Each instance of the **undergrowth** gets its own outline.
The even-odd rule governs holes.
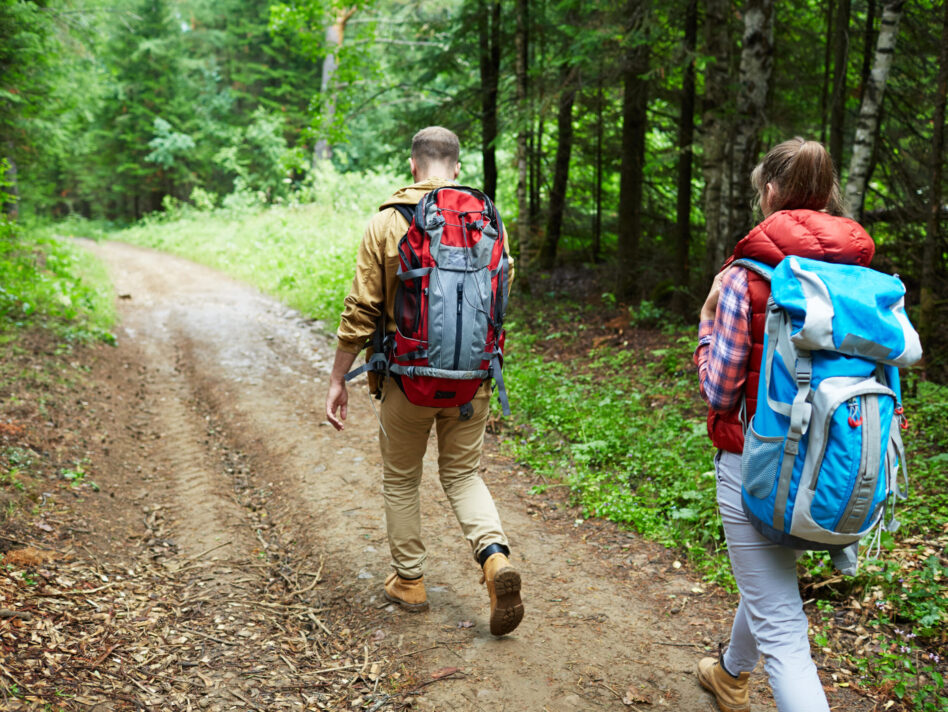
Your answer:
[[[604,324],[615,312],[615,303],[604,295],[603,305],[581,305],[558,293],[517,302],[508,325],[508,356],[504,370],[513,412],[506,445],[511,453],[545,481],[534,489],[565,483],[586,516],[600,516],[631,527],[643,535],[685,552],[703,577],[735,591],[716,503],[711,448],[705,425],[706,408],[698,396],[697,377],[691,358],[696,340],[695,328],[674,327],[667,314],[655,322],[653,304],[647,310],[651,323],[665,324],[663,331],[630,329],[620,338],[603,336]],[[896,513],[901,525],[896,535],[883,534],[881,552],[866,551],[857,577],[836,576],[827,555],[810,553],[801,560],[801,578],[808,605],[816,607],[813,641],[839,672],[841,684],[871,687],[902,702],[905,708],[944,712],[948,707],[944,686],[948,602],[948,389],[907,375],[904,402],[911,426],[905,438],[912,488],[908,500],[899,503]],[[641,307],[631,312],[632,326],[644,320]]]
[[[65,342],[99,340],[114,342],[114,337],[110,331],[115,315],[111,284],[102,264],[86,251],[68,241],[38,234],[5,221],[0,227],[0,340],[16,339],[21,330],[39,327],[49,329]]]
[[[505,423],[504,443],[514,457],[541,477],[537,489],[565,485],[585,514],[612,520],[684,553],[704,578],[734,591],[716,500],[711,448],[691,357],[697,333],[693,326],[677,325],[655,304],[645,303],[619,317],[625,327],[620,337],[607,321],[616,313],[615,296],[606,293],[597,304],[579,304],[568,294],[550,293],[532,298],[515,297],[510,308],[505,375],[514,416]],[[865,557],[857,577],[837,576],[824,555],[809,554],[801,560],[801,581],[817,647],[841,677],[839,683],[870,688],[901,703],[901,708],[948,712],[944,686],[948,632],[948,389],[906,377],[905,409],[912,426],[905,437],[913,491],[896,513],[903,524],[895,536],[884,535],[880,555]],[[177,253],[249,281],[333,329],[353,273],[355,251],[366,221],[396,181],[381,176],[355,184],[356,178],[328,176],[317,204],[193,212],[185,207],[111,236]]]
[[[112,233],[109,238],[170,252],[212,267],[244,280],[307,315],[325,321],[328,330],[334,331],[353,276],[355,254],[368,218],[402,181],[386,176],[339,175],[327,170],[312,190],[313,203],[285,205],[267,208],[253,205],[235,206],[204,212],[182,205],[147,218],[132,227]],[[76,234],[83,234],[82,226],[76,226]]]

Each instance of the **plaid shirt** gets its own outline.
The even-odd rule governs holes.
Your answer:
[[[698,345],[694,354],[694,361],[698,368],[701,395],[715,411],[726,412],[734,408],[740,400],[747,374],[749,357],[752,344],[749,288],[745,268],[731,268],[724,277],[714,320],[702,320],[699,325]]]

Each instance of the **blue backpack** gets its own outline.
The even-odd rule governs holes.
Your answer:
[[[753,525],[768,539],[793,548],[846,552],[840,567],[845,573],[855,573],[855,550],[860,539],[883,521],[888,500],[906,497],[908,479],[900,430],[907,426],[902,411],[898,368],[914,364],[921,356],[920,342],[904,311],[904,286],[899,279],[868,268],[790,256],[773,268],[751,259],[734,262],[770,280],[771,294],[768,304],[756,411],[746,429],[742,461],[743,507]],[[898,523],[891,514],[883,526],[893,532]],[[899,474],[904,475],[905,489],[898,486]]]

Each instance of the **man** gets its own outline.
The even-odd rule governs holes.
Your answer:
[[[413,612],[428,609],[424,580],[426,549],[421,537],[419,484],[428,437],[433,423],[438,437],[440,481],[477,560],[481,565],[490,600],[490,633],[504,635],[515,629],[523,617],[519,574],[507,558],[510,552],[493,500],[478,472],[489,406],[490,386],[486,380],[468,406],[440,408],[420,406],[410,403],[393,377],[382,383],[379,438],[383,463],[383,491],[387,530],[394,572],[384,582],[384,597]],[[458,137],[443,127],[427,127],[414,135],[409,162],[414,184],[396,192],[370,221],[358,251],[355,277],[342,314],[326,406],[327,419],[338,430],[344,429],[348,398],[344,377],[382,318],[388,333],[395,331],[394,306],[398,275],[398,242],[409,226],[394,205],[415,206],[428,191],[454,184],[460,170]]]

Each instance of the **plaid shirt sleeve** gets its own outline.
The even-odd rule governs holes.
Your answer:
[[[694,361],[698,367],[701,394],[713,410],[726,412],[732,409],[740,400],[747,373],[747,364],[751,349],[750,299],[746,271],[742,268],[733,268],[724,278],[714,320],[700,322],[698,344],[694,356]]]

